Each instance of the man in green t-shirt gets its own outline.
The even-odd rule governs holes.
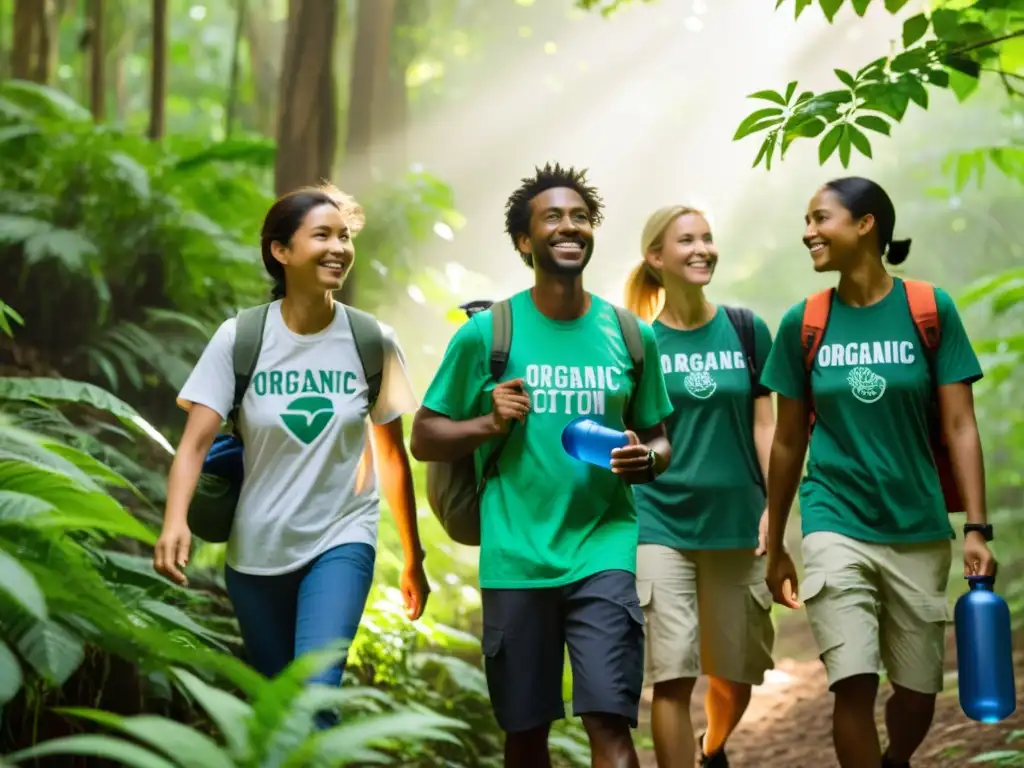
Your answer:
[[[585,172],[554,165],[539,169],[508,199],[505,228],[522,260],[535,271],[535,286],[511,297],[512,339],[508,363],[501,382],[492,381],[489,371],[492,320],[490,310],[475,314],[453,337],[412,427],[412,453],[421,461],[454,461],[474,451],[485,454],[507,433],[496,471],[482,492],[480,572],[484,626],[482,643],[490,695],[499,724],[506,733],[505,760],[507,766],[548,765],[547,737],[551,722],[565,716],[561,685],[566,645],[572,666],[574,711],[586,724],[594,756],[616,765],[638,766],[629,727],[636,727],[643,674],[643,619],[635,584],[638,524],[629,484],[649,482],[668,465],[670,453],[662,422],[671,412],[652,327],[638,320],[646,362],[637,380],[614,306],[583,289],[582,274],[594,250],[593,230],[602,220],[602,203],[597,191],[586,183]],[[612,471],[571,458],[561,445],[564,426],[581,415],[615,429],[629,428],[630,445],[612,452]]]

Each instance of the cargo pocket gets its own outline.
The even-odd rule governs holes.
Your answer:
[[[503,629],[489,625],[484,625],[481,644],[483,655],[488,661],[492,661],[496,660],[502,648],[503,644],[504,634]]]
[[[798,599],[805,605],[809,624],[819,650],[819,657],[823,657],[827,653],[843,644],[844,640],[842,629],[836,625],[829,615],[825,591],[827,584],[827,578],[824,572],[817,571],[806,574],[802,583],[798,587]]]
[[[623,650],[624,654],[623,671],[625,675],[626,689],[630,697],[638,702],[641,696],[644,679],[645,637],[645,626],[644,611],[642,607],[643,598],[637,602],[628,602],[623,605],[630,626],[626,636],[626,646]],[[647,603],[650,604],[650,596],[648,592]]]
[[[764,581],[759,581],[748,586],[751,597],[755,605],[765,611],[770,611],[774,602],[774,600],[770,590]]]

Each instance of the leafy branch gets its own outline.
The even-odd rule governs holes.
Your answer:
[[[926,110],[929,105],[929,87],[951,89],[959,101],[964,101],[977,88],[981,71],[995,71],[1002,77],[1010,96],[1020,95],[1010,84],[1024,66],[1024,46],[1009,43],[1024,38],[1024,0],[980,0],[960,10],[942,8],[908,18],[903,24],[901,52],[874,60],[853,74],[841,69],[834,70],[842,88],[821,93],[806,91],[797,94],[798,81],[789,82],[784,93],[765,89],[747,96],[773,105],[756,109],[741,122],[733,137],[734,142],[757,133],[766,133],[752,165],[764,164],[768,171],[775,156],[781,160],[794,140],[820,137],[817,155],[822,166],[836,152],[843,166],[847,168],[854,149],[870,159],[873,155],[868,131],[890,136],[893,123],[901,122],[911,102]],[[846,0],[817,0],[827,20],[831,23]],[[863,16],[873,0],[849,0],[857,15]],[[884,0],[885,9],[894,14],[902,9],[908,0]],[[815,0],[795,0],[795,18],[813,4]],[[930,29],[935,39],[923,40]],[[777,0],[776,9],[787,1]],[[997,62],[995,68],[983,65]]]

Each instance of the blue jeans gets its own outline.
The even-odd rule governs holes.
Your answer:
[[[339,639],[351,640],[355,637],[373,579],[375,548],[365,543],[342,544],[326,551],[297,571],[269,576],[243,574],[225,565],[225,582],[239,625],[249,664],[257,671],[269,678],[278,675],[295,658],[307,652],[322,649]],[[311,678],[310,682],[338,686],[341,682],[345,661]]]

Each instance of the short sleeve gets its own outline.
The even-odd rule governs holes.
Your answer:
[[[634,430],[644,430],[652,428],[661,423],[672,414],[673,408],[667,390],[663,372],[660,363],[660,356],[655,333],[650,324],[640,321],[639,325],[644,349],[644,363],[643,372],[633,402],[634,424],[630,425]]]
[[[372,422],[378,425],[390,423],[404,414],[414,413],[418,405],[406,364],[405,357],[394,329],[387,325],[381,323],[384,347],[384,360],[380,393],[370,416]]]
[[[443,357],[423,399],[423,407],[457,421],[464,421],[481,415],[479,408],[480,397],[490,377],[486,368],[487,354],[486,345],[478,323],[481,315],[490,316],[488,311],[472,318],[461,326],[451,339]]]
[[[935,288],[936,302],[940,325],[940,343],[936,359],[936,382],[940,386],[956,383],[971,384],[981,379],[983,374],[979,361],[972,347],[954,301],[943,289]]]
[[[235,318],[230,318],[220,325],[209,342],[179,393],[176,402],[183,410],[190,411],[192,404],[200,404],[213,410],[226,420],[233,404],[234,390],[234,376],[232,359],[235,336]]]
[[[755,343],[754,356],[758,371],[763,372],[772,347],[773,339],[769,328],[763,319],[755,313],[753,322]],[[760,377],[753,393],[755,397],[769,396],[771,391],[762,382]]]
[[[789,309],[783,316],[763,369],[761,377],[761,384],[768,389],[790,399],[801,400],[805,399],[805,374],[800,336],[805,301],[802,301]]]

